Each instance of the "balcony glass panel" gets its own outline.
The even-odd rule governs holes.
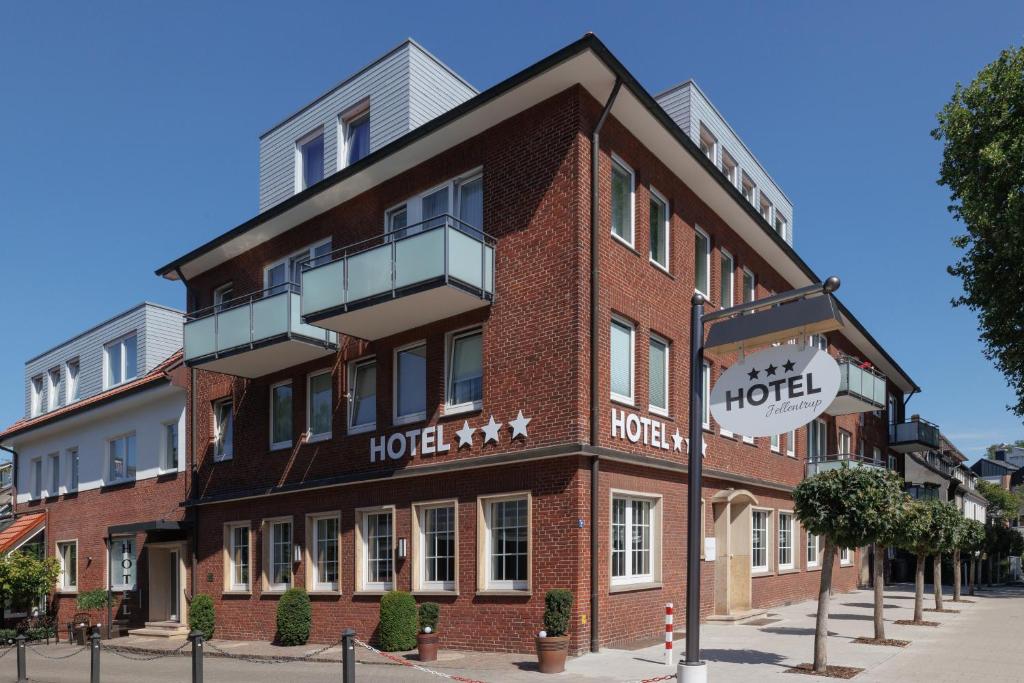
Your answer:
[[[303,315],[310,310],[324,310],[344,305],[344,291],[343,287],[345,260],[338,260],[304,272],[302,276],[303,292],[301,296],[302,311]]]
[[[444,231],[435,229],[400,239],[395,242],[395,288],[401,288],[444,276]],[[387,246],[377,248],[386,254]]]
[[[215,321],[213,316],[187,322],[184,327],[184,337],[185,359],[209,355],[216,352]]]
[[[391,245],[387,244],[347,257],[348,271],[347,296],[342,296],[346,302],[351,302],[388,292],[391,288]],[[344,281],[339,281],[333,287],[344,289],[345,285]]]

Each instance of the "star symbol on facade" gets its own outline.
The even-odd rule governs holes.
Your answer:
[[[491,415],[487,424],[486,424],[481,428],[484,434],[484,445],[490,441],[497,443],[499,442],[499,430],[503,423],[494,421],[493,415]]]
[[[782,365],[783,369],[787,372],[793,372],[794,370],[794,363],[792,360],[788,360],[787,362]]]
[[[461,429],[455,432],[455,433],[459,440],[458,447],[459,448],[466,446],[472,447],[473,443],[473,435],[477,428],[470,427],[467,420],[464,420],[464,423]]]
[[[527,437],[527,426],[532,419],[524,417],[522,410],[519,410],[516,419],[512,420],[508,423],[512,431],[511,439],[515,440],[518,436]]]
[[[777,368],[778,367],[771,364],[766,368],[766,372],[768,376],[774,376],[776,372]]]
[[[706,457],[707,451],[707,442],[702,437],[702,458]],[[689,453],[689,438],[685,438],[684,440],[686,448],[686,452]]]
[[[672,435],[673,445],[673,451],[682,451],[683,442],[684,440],[677,427],[676,432]]]

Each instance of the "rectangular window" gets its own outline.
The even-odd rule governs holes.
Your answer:
[[[108,442],[109,459],[108,484],[112,484],[120,482],[134,480],[136,476],[136,437],[134,433],[113,439]]]
[[[404,424],[424,419],[426,415],[426,344],[422,341],[395,351],[395,377],[394,424]]]
[[[770,449],[774,452],[780,452],[781,446],[781,438],[779,434],[772,434],[770,437]]]
[[[613,317],[610,328],[610,363],[611,395],[612,399],[632,405],[634,401],[633,391],[634,345],[634,326]]]
[[[33,417],[40,415],[43,411],[43,377],[39,376],[31,379],[30,388],[30,415]]]
[[[73,541],[66,542],[58,542],[56,547],[58,560],[60,565],[60,571],[58,579],[58,586],[61,591],[77,591],[77,542]]]
[[[307,136],[296,143],[297,168],[296,173],[296,192],[302,191],[323,179],[324,175],[324,137],[321,129]]]
[[[233,401],[229,399],[223,399],[213,403],[214,423],[214,461],[220,461],[227,460],[233,458]]]
[[[796,457],[796,431],[794,430],[787,433],[786,444],[786,455],[790,457]]]
[[[695,264],[695,289],[709,299],[710,297],[710,268],[711,244],[709,236],[701,229],[698,226],[695,230],[694,254]]]
[[[649,341],[649,410],[653,413],[667,416],[669,407],[669,342],[652,335]]]
[[[293,410],[292,399],[292,385],[290,381],[285,381],[270,386],[270,428],[271,432],[270,439],[270,449],[282,449],[291,447],[293,430],[292,421]]]
[[[768,522],[769,512],[765,510],[752,510],[752,551],[751,555],[752,569],[755,572],[765,572],[769,570],[768,553]]]
[[[447,385],[446,412],[456,412],[460,410],[479,409],[482,405],[483,376],[482,357],[482,330],[476,330],[450,335],[448,340]]]
[[[841,429],[838,432],[838,452],[842,454],[848,454],[852,453],[851,446],[852,440],[851,433],[845,430]]]
[[[702,391],[705,398],[702,402],[702,427],[709,430],[711,426],[710,419],[710,396],[711,374],[711,367],[708,361],[703,361],[702,372]]]
[[[61,462],[59,453],[54,453],[49,455],[50,478],[50,486],[48,492],[48,496],[56,496],[60,494],[61,474]]]
[[[79,484],[79,454],[77,448],[72,448],[67,451],[70,472],[69,491],[77,491]]]
[[[166,471],[177,471],[179,463],[179,453],[178,422],[164,424],[164,448],[162,469]]]
[[[717,147],[717,140],[713,134],[702,124],[700,124],[699,135],[699,145],[700,149],[713,163],[717,163],[716,157]]]
[[[42,493],[43,467],[42,458],[35,458],[32,462],[31,490],[33,499],[41,499]]]
[[[794,529],[793,514],[788,512],[780,512],[778,516],[778,568],[781,570],[794,569],[793,547]]]
[[[888,469],[895,471],[897,468],[897,458],[894,454],[890,453],[888,456],[887,461],[888,465]]]
[[[527,496],[485,501],[487,579],[486,588],[496,590],[528,590],[529,572],[529,502]]]
[[[292,285],[301,284],[302,265],[307,264],[313,265],[328,262],[332,248],[332,243],[330,237],[291,254],[286,257],[264,267],[264,280],[265,296],[273,296],[290,290]]]
[[[743,288],[742,295],[742,303],[748,303],[753,302],[756,298],[756,279],[753,273],[748,268],[744,267],[742,270],[742,284]]]
[[[442,185],[410,198],[385,212],[385,233],[393,233],[392,238],[399,239],[417,234],[426,229],[444,224],[446,214],[455,214],[457,228],[475,236],[484,229],[483,200],[483,177],[477,171],[469,175],[451,180]]]
[[[268,529],[269,570],[268,581],[268,589],[272,591],[284,591],[292,585],[292,522],[288,520],[278,520],[269,522]]]
[[[351,116],[343,121],[344,149],[344,167],[353,164],[369,154],[370,148],[370,115],[368,110]]]
[[[248,523],[230,525],[228,527],[228,533],[229,591],[250,591],[250,527]]]
[[[233,283],[229,282],[216,288],[213,293],[213,302],[215,307],[219,310],[225,309],[234,297],[234,290]]]
[[[332,394],[331,371],[327,369],[309,375],[307,381],[307,440],[312,442],[332,438]]]
[[[788,220],[776,209],[775,211],[774,226],[777,233],[785,240],[789,241],[788,226]]]
[[[337,591],[339,587],[339,546],[340,524],[339,516],[336,514],[327,516],[319,516],[311,518],[312,524],[312,536],[310,540],[312,580],[313,590],[324,591]]]
[[[654,581],[656,556],[655,547],[656,534],[655,529],[655,500],[615,495],[612,500],[612,531],[611,556],[612,584],[647,583]]]
[[[66,382],[65,390],[67,403],[72,403],[80,399],[79,378],[80,363],[78,359],[68,360],[65,366]]]
[[[719,432],[721,436],[731,438],[735,436],[733,432],[719,425]],[[724,366],[720,368],[719,377],[725,374],[728,368]],[[710,396],[709,392],[706,396]],[[708,402],[710,400],[708,397]]]
[[[393,513],[390,509],[362,513],[362,543],[363,567],[362,590],[375,591],[391,590],[393,586],[394,568],[394,548]]]
[[[136,585],[136,543],[134,537],[114,537],[109,550],[109,561],[111,589],[115,591],[127,591],[134,590]]]
[[[825,455],[827,451],[827,432],[825,423],[821,420],[815,420],[808,424],[807,435],[808,433],[808,458],[819,458]]]
[[[759,211],[763,218],[772,225],[772,218],[773,206],[771,202],[762,194],[759,199]]]
[[[669,234],[670,228],[668,202],[651,187],[649,222],[649,236],[650,242],[649,257],[652,262],[665,270],[669,270],[669,249],[670,239]]]
[[[734,306],[735,268],[735,262],[731,254],[724,249],[720,249],[720,275],[721,279],[720,300],[720,308],[728,308]]]
[[[823,334],[812,334],[808,339],[808,344],[811,346],[823,351],[828,351],[828,343],[827,336]]]
[[[849,548],[840,548],[840,565],[848,565],[852,563],[852,557],[851,552]]]
[[[721,168],[723,173],[732,185],[736,187],[738,172],[738,165],[734,158],[730,155],[723,146],[722,151]]]
[[[353,434],[376,430],[376,405],[377,371],[375,358],[350,362],[349,367],[349,392],[348,433]]]
[[[754,203],[754,197],[756,189],[756,185],[754,183],[746,173],[741,173],[741,193],[746,200],[752,204]]]
[[[482,230],[484,225],[483,208],[483,182],[482,175],[455,182],[454,188],[456,195],[456,201],[457,217],[463,225]]]
[[[105,388],[113,387],[135,378],[137,373],[137,337],[134,333],[109,343],[105,347]]]
[[[807,536],[806,563],[808,568],[815,567],[818,565],[818,553],[819,537],[808,532]]]
[[[423,590],[455,591],[456,571],[456,535],[457,511],[453,503],[420,506],[417,511],[419,527],[417,559],[419,565],[418,588]]]
[[[59,367],[48,370],[47,377],[47,411],[54,411],[59,405],[60,375]]]
[[[612,235],[630,246],[634,244],[634,206],[635,178],[632,170],[617,158],[613,156],[612,165],[611,193],[612,229]]]

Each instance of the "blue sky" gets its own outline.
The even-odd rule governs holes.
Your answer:
[[[630,5],[591,2],[437,3],[165,3],[5,3],[0,11],[0,229],[4,253],[0,305],[6,325],[0,337],[0,423],[8,424],[22,416],[24,359],[144,299],[182,307],[183,287],[154,277],[153,269],[257,213],[257,134],[406,37],[412,36],[482,90],[593,30],[652,93],[693,76],[795,203],[795,247],[819,274],[842,276],[841,298],[925,390],[908,407],[934,421],[966,452],[976,456],[991,442],[1024,437],[1021,421],[1005,409],[1013,394],[981,352],[973,314],[949,306],[960,285],[944,271],[957,255],[949,240],[959,230],[946,211],[947,192],[935,184],[941,149],[927,134],[957,80],[966,82],[1003,47],[1022,41],[1024,3],[942,3],[642,3]]]

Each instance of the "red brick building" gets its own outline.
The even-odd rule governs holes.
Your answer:
[[[441,641],[452,648],[525,651],[540,628],[545,590],[565,586],[575,593],[572,651],[660,635],[665,602],[682,611],[685,587],[687,390],[691,296],[696,286],[709,297],[708,311],[819,281],[792,248],[791,214],[784,218],[702,139],[695,141],[591,34],[482,93],[471,92],[419,126],[375,146],[384,104],[376,95],[346,94],[394,52],[294,115],[261,138],[261,183],[272,183],[279,163],[296,191],[253,218],[157,271],[186,285],[185,363],[194,370],[188,401],[188,456],[194,479],[185,504],[197,541],[191,569],[193,590],[214,596],[219,637],[272,639],[277,599],[289,586],[303,586],[313,597],[313,640],[329,643],[350,625],[365,639],[374,636],[382,592],[395,588],[441,604]],[[810,471],[842,459],[888,464],[887,423],[902,420],[903,396],[917,387],[849,311],[841,307],[843,330],[808,340],[845,359],[843,373],[871,373],[882,393],[845,389],[830,415],[791,434],[752,439],[728,433],[706,418],[703,505],[702,614],[709,619],[735,619],[816,594],[822,551],[793,518],[791,490]],[[834,576],[839,591],[858,584],[857,551],[844,552]],[[708,357],[708,385],[739,358]],[[434,68],[454,90],[458,79],[435,59]],[[336,100],[325,125],[312,116]]]

